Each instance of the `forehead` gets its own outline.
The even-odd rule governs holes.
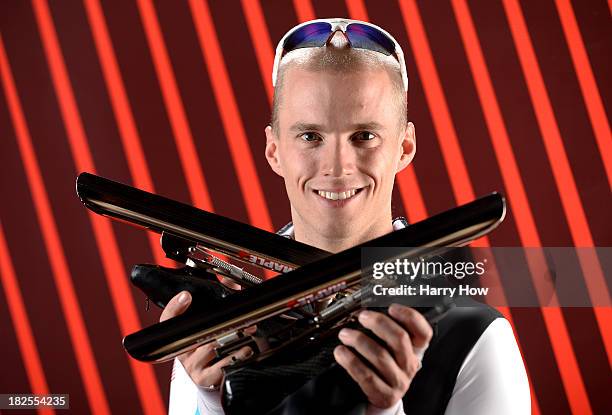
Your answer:
[[[384,126],[393,124],[397,122],[397,100],[392,81],[387,71],[383,68],[366,69],[352,72],[332,71],[314,71],[298,66],[288,68],[283,81],[282,102],[279,112],[279,120],[282,128],[296,122],[308,123],[321,125],[331,129],[346,128],[353,124],[362,124],[375,122]]]

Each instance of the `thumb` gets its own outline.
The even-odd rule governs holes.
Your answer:
[[[181,314],[184,313],[191,303],[192,299],[191,294],[187,291],[182,291],[173,297],[168,303],[164,309],[160,317],[160,322],[164,321]]]

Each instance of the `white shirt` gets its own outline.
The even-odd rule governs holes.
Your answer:
[[[464,360],[458,374],[451,398],[445,411],[445,415],[461,415],[465,414],[478,415],[492,414],[501,415],[527,415],[531,413],[530,390],[524,365],[511,326],[505,318],[497,318],[487,327]],[[193,382],[179,361],[175,358],[170,391],[169,415],[197,414],[202,415],[224,415],[220,402],[220,392],[207,390],[199,387]],[[367,415],[405,415],[402,399],[393,408],[381,409],[370,405],[367,409]]]

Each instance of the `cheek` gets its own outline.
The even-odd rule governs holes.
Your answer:
[[[296,183],[301,184],[306,180],[313,176],[316,172],[317,161],[315,156],[309,151],[301,149],[297,149],[291,146],[285,146],[282,150],[281,164],[284,174],[285,179],[291,182],[291,184]]]
[[[361,171],[368,176],[372,178],[377,186],[384,185],[389,182],[393,183],[393,179],[396,169],[396,161],[390,151],[385,151],[382,148],[381,151],[372,151],[363,153],[360,158]]]

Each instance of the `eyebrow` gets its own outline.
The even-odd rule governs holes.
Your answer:
[[[353,131],[354,130],[384,130],[385,128],[383,125],[375,121],[371,121],[369,122],[363,123],[359,123],[352,126]]]
[[[317,131],[325,130],[324,126],[317,124],[313,123],[297,122],[292,125],[289,130],[292,132]],[[370,121],[370,122],[354,124],[350,126],[350,130],[384,130],[385,128],[383,125],[375,121]]]
[[[311,123],[297,122],[292,125],[289,130],[293,132],[315,131],[320,131],[324,129],[322,125]]]

